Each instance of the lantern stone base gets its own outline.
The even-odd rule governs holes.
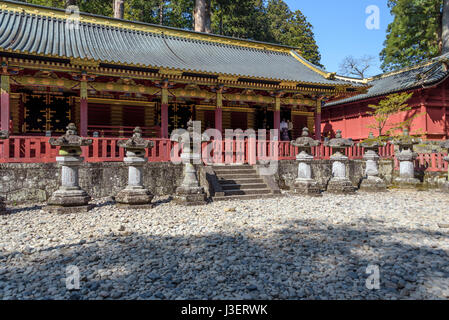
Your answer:
[[[126,188],[119,192],[115,198],[117,206],[124,208],[152,208],[155,206],[151,202],[154,196],[150,191],[144,188]]]
[[[448,193],[449,193],[449,181],[444,182],[441,186],[441,191]]]
[[[397,187],[405,189],[411,189],[415,188],[421,184],[420,180],[416,178],[406,177],[399,177],[395,179],[394,178],[393,184]]]
[[[355,188],[351,182],[348,178],[334,177],[329,182],[327,188],[327,192],[337,194],[351,194],[355,193]]]
[[[91,209],[95,207],[95,205],[91,204],[83,206],[77,206],[65,207],[53,205],[48,205],[44,208],[47,212],[51,213],[62,214],[67,214],[82,213],[90,211]]]
[[[313,196],[321,196],[320,189],[317,183],[317,182],[312,179],[296,179],[294,187],[294,192],[298,194],[301,194]]]
[[[360,191],[371,192],[379,192],[386,191],[386,185],[384,181],[380,177],[374,176],[370,176],[364,179],[363,179],[359,189]]]
[[[95,206],[88,203],[91,199],[91,198],[84,190],[80,189],[58,189],[47,202],[46,211],[54,213],[68,213],[87,212]]]
[[[175,198],[174,196],[174,201],[178,204],[190,206],[199,205],[204,205],[207,203],[206,200],[206,195],[203,188],[201,187],[189,187],[187,188],[182,186],[177,188]]]

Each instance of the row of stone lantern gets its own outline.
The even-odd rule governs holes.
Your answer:
[[[70,213],[88,211],[93,207],[89,203],[91,197],[79,185],[79,167],[83,162],[81,146],[88,146],[93,143],[92,139],[83,138],[77,135],[76,126],[72,123],[68,125],[66,134],[58,138],[50,138],[49,144],[60,147],[59,155],[56,160],[61,169],[61,186],[51,197],[46,208],[49,212],[64,213]],[[123,161],[128,168],[128,186],[118,193],[115,199],[118,206],[128,208],[151,208],[153,196],[150,191],[143,186],[143,167],[148,160],[145,156],[146,150],[154,147],[154,142],[143,139],[141,127],[136,127],[131,139],[119,141],[117,145],[125,150],[126,156]],[[193,153],[192,141],[193,137],[193,121],[188,122],[188,136],[176,141],[182,143],[182,151],[181,158],[184,163],[184,178],[181,186],[176,189],[175,202],[186,205],[200,205],[206,203],[206,194],[200,185],[192,162],[201,155]],[[0,205],[4,202],[0,201]]]
[[[321,142],[310,137],[309,136],[309,128],[304,128],[302,132],[302,136],[291,142],[291,144],[299,149],[299,153],[296,158],[299,163],[298,166],[298,178],[296,179],[294,189],[296,193],[311,195],[320,195],[320,190],[317,182],[312,177],[312,172],[311,165],[314,158],[310,153],[312,147],[319,146]],[[352,140],[342,138],[340,129],[336,133],[336,137],[325,142],[324,145],[332,148],[335,153],[331,156],[332,166],[332,177],[328,185],[327,191],[333,193],[353,193],[355,190],[351,182],[346,175],[346,165],[348,161],[348,157],[343,153],[346,148],[353,145]]]
[[[5,204],[5,200],[1,195],[0,198],[0,214],[4,213],[6,209]],[[9,134],[8,131],[2,130],[0,132],[0,140],[7,139],[9,138]]]
[[[342,139],[341,130],[337,130],[336,137],[323,143],[324,146],[332,148],[334,154],[329,158],[332,162],[332,177],[328,184],[327,191],[331,193],[352,193],[356,190],[351,182],[347,177],[346,170],[346,165],[348,161],[348,157],[344,155],[344,150],[354,145],[352,139]],[[299,152],[296,158],[298,162],[298,178],[296,179],[294,189],[296,193],[312,195],[319,195],[320,191],[317,182],[312,179],[311,163],[313,162],[313,157],[310,153],[311,148],[319,145],[320,141],[314,140],[309,137],[309,129],[303,128],[302,136],[291,142],[292,145],[298,147]],[[402,135],[394,139],[392,143],[400,148],[397,157],[400,165],[399,176],[394,181],[395,184],[404,187],[409,187],[418,185],[421,182],[415,178],[414,169],[414,161],[417,157],[417,153],[413,152],[413,146],[421,142],[421,139],[409,136],[409,132],[406,128]],[[386,184],[379,176],[378,163],[380,158],[378,154],[379,148],[386,145],[386,143],[376,139],[371,132],[367,140],[357,144],[365,149],[364,158],[366,164],[365,175],[360,186],[360,190],[365,191],[386,191]],[[442,148],[449,149],[449,141],[445,141],[440,144]],[[449,181],[445,181],[443,189],[449,191]],[[449,156],[443,159],[449,162]]]

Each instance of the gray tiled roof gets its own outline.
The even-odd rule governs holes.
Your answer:
[[[434,84],[442,80],[449,75],[449,71],[444,70],[442,62],[449,61],[449,53],[435,58],[411,68],[407,68],[397,71],[374,77],[373,80],[369,81],[368,85],[372,86],[367,93],[358,95],[348,98],[326,104],[326,106],[335,106],[367,99],[403,91],[422,87]]]
[[[82,22],[79,29],[66,28],[67,20],[59,18],[5,10],[0,10],[0,50],[11,50],[18,53],[49,55],[55,57],[91,59],[105,63],[116,64],[127,64],[155,68],[168,68],[191,72],[220,74],[251,78],[269,79],[279,81],[291,81],[327,85],[335,85],[340,84],[356,87],[353,83],[344,81],[327,79],[320,73],[305,65],[290,54],[291,48],[281,52],[274,50],[265,50],[230,44],[223,44],[216,41],[206,41],[135,30]]]

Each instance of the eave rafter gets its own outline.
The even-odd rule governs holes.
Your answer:
[[[287,86],[285,82],[279,85],[255,83],[242,83],[231,77],[207,78],[187,76],[176,73],[166,74],[160,72],[156,73],[133,70],[127,70],[111,68],[105,68],[88,64],[81,66],[80,63],[65,63],[8,57],[1,60],[7,62],[10,68],[15,68],[45,71],[50,72],[61,72],[71,74],[79,74],[84,73],[95,78],[103,77],[124,78],[132,80],[144,80],[156,83],[165,80],[173,84],[177,84],[176,93],[183,97],[183,89],[177,87],[188,85],[206,86],[211,87],[223,86],[227,88],[241,89],[246,91],[283,92],[291,95],[296,94],[312,96],[317,94],[321,94],[326,96],[345,95],[347,86],[336,86],[331,88],[321,89],[319,85],[307,84],[292,83]],[[143,85],[132,85],[113,83],[105,83],[89,82],[90,89],[97,90],[138,93],[152,95],[156,94],[155,90]],[[236,94],[232,96],[228,94],[228,99],[242,99],[248,102],[272,103],[272,97],[249,94]],[[68,88],[74,88],[73,84],[66,79],[60,78],[56,81],[42,80],[42,85],[57,86]],[[283,104],[295,104],[312,105],[311,99],[302,98],[298,99],[291,97],[281,99]],[[199,93],[192,94],[192,91],[185,94],[185,97],[213,99],[211,95],[211,91],[201,89]],[[33,80],[28,77],[19,76],[17,82],[26,83],[30,85],[36,85],[36,79]],[[226,92],[223,97],[226,101]]]

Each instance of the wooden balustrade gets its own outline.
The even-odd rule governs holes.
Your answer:
[[[298,153],[298,148],[293,146],[287,141],[258,140],[252,137],[245,137],[245,139],[236,139],[214,140],[202,143],[202,159],[206,165],[223,163],[254,164],[258,161],[295,160]],[[47,163],[54,162],[59,150],[59,147],[53,147],[48,143],[49,137],[23,136],[13,136],[8,139],[0,140],[0,163]],[[83,156],[87,162],[121,162],[125,156],[124,149],[118,147],[117,142],[125,138],[101,138],[92,138],[93,144],[87,147],[83,147]],[[147,150],[148,162],[165,162],[172,161],[179,164],[181,149],[180,144],[167,139],[155,138],[150,138],[154,143],[154,147]],[[443,158],[447,155],[442,153],[419,154],[415,164],[416,170],[437,172],[448,170],[448,164]],[[331,148],[322,145],[312,148],[311,152],[315,159],[329,160],[332,153]],[[399,163],[394,156],[394,146],[389,144],[379,149],[380,158],[394,159],[396,171],[399,167]],[[351,159],[363,159],[364,149],[357,146],[353,146],[344,152]]]

